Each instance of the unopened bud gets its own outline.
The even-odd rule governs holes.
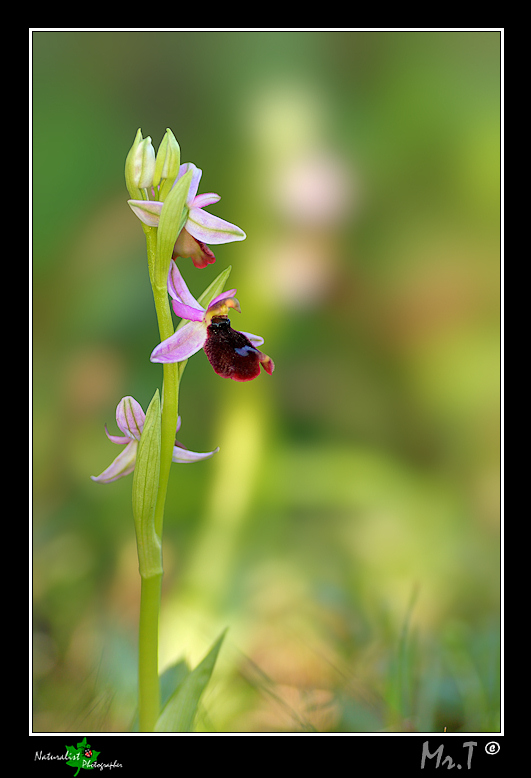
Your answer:
[[[139,199],[141,195],[141,190],[152,186],[153,178],[155,167],[155,155],[150,136],[143,140],[140,128],[128,155],[126,161],[125,171],[126,183],[130,194],[133,199]]]
[[[155,187],[161,184],[159,199],[164,202],[165,197],[170,190],[179,172],[180,162],[180,147],[171,130],[167,130],[157,152],[154,173],[152,182]]]

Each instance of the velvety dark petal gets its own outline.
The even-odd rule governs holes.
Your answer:
[[[224,316],[214,316],[211,323],[207,328],[207,338],[203,347],[209,361],[216,373],[223,377],[239,381],[247,381],[256,378],[260,372],[261,364],[267,372],[271,373],[274,367],[272,360],[256,348],[246,335],[233,329],[230,325],[230,320]]]

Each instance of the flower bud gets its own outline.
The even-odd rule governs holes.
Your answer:
[[[142,134],[140,129],[138,129],[135,139],[126,159],[125,168],[125,176],[127,188],[132,199],[141,199],[141,193],[137,185],[134,180],[134,170],[135,166],[134,162],[139,145],[142,141]]]
[[[160,145],[156,156],[155,167],[153,178],[153,185],[157,186],[161,183],[159,199],[163,201],[170,190],[179,172],[180,162],[180,147],[171,130],[168,128]]]
[[[134,181],[140,190],[152,186],[155,167],[155,153],[152,144],[151,137],[148,137],[142,141],[138,148],[134,163]]]
[[[137,197],[141,194],[140,190],[151,187],[155,168],[155,155],[150,136],[142,140],[141,130],[138,130],[137,135],[126,160],[126,181],[129,191],[133,198]]]
[[[141,130],[139,129],[126,160],[125,172],[126,184],[130,194],[133,199],[140,199],[142,194],[141,190],[145,189],[152,186],[153,178],[155,167],[155,155],[150,136],[143,140]]]

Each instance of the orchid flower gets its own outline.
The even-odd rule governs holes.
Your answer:
[[[186,201],[186,205],[188,209],[188,217],[184,227],[179,234],[173,250],[173,258],[180,257],[186,258],[191,257],[195,266],[200,269],[216,261],[212,250],[205,244],[221,244],[244,240],[247,236],[239,227],[209,213],[202,209],[207,206],[216,203],[221,199],[219,195],[212,193],[197,195],[198,186],[203,172],[192,163],[180,164],[179,173],[174,184],[192,169],[192,178]],[[128,202],[133,211],[144,224],[154,227],[158,225],[163,202],[155,200],[129,200]]]
[[[151,355],[151,362],[182,362],[203,348],[215,372],[223,377],[239,381],[253,380],[260,372],[260,365],[270,375],[274,369],[274,364],[271,358],[256,348],[264,342],[260,336],[238,331],[232,329],[227,315],[230,307],[241,313],[239,302],[234,296],[237,290],[233,289],[224,292],[213,298],[206,309],[191,295],[175,262],[172,260],[168,282],[168,289],[175,313],[188,322],[177,329],[174,335],[166,339],[155,348]]]
[[[119,429],[123,432],[123,436],[109,434],[106,425],[105,429],[107,436],[113,443],[126,445],[125,449],[118,455],[108,468],[98,476],[91,476],[92,480],[101,483],[109,483],[129,474],[135,469],[138,445],[145,421],[145,414],[139,403],[131,395],[123,398],[117,406],[116,419]],[[176,463],[189,463],[199,461],[210,457],[217,452],[219,448],[207,453],[197,453],[188,450],[176,441],[173,451],[172,461]],[[177,427],[177,432],[180,428],[181,421],[179,416]]]

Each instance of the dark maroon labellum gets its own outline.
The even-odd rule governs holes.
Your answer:
[[[220,376],[239,381],[245,381],[252,380],[260,374],[260,368],[264,355],[252,345],[251,341],[242,333],[232,329],[229,319],[225,316],[213,316],[211,323],[207,328],[207,339],[203,347],[208,359],[214,370]]]

